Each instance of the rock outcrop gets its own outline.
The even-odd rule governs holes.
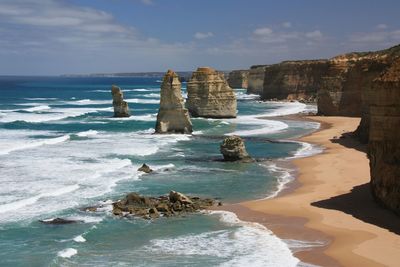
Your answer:
[[[51,218],[53,219],[40,220],[38,221],[44,224],[53,225],[58,225],[71,224],[83,222],[84,221],[78,220],[74,220],[59,218]]]
[[[118,86],[112,85],[111,94],[112,92],[113,101],[114,113],[114,117],[129,117],[130,115],[129,108],[127,103],[123,98],[123,94],[122,90]]]
[[[130,193],[121,200],[113,203],[113,214],[119,216],[134,216],[146,219],[154,219],[163,216],[167,217],[181,215],[179,214],[192,213],[210,207],[216,204],[213,199],[204,199],[197,197],[189,197],[179,192],[171,191],[168,196],[152,197],[148,197],[142,196],[136,193]]]
[[[197,71],[193,72],[192,76],[187,85],[188,98],[186,104],[191,115],[195,117],[216,118],[236,118],[237,101],[233,90],[228,85],[222,73],[218,72],[211,68],[207,67],[202,67],[197,69]]]
[[[229,73],[228,79],[228,83],[231,88],[240,89],[242,88],[247,89],[248,87],[248,81],[249,71],[247,70],[234,70]]]
[[[220,152],[221,152],[223,156],[225,161],[234,161],[249,162],[253,161],[252,159],[247,152],[245,146],[243,139],[238,136],[231,136],[226,138],[225,138],[220,146]]]
[[[316,98],[317,92],[321,85],[321,79],[327,71],[328,67],[328,60],[304,60],[302,61],[285,61],[279,64],[276,64],[265,67],[265,75],[262,95],[262,99],[269,100],[269,99],[288,100],[298,100],[304,102],[315,102]]]
[[[184,106],[184,102],[181,91],[181,83],[177,74],[171,70],[168,70],[163,79],[161,86],[161,90],[160,107],[158,112],[156,125],[155,130],[156,133],[192,133],[192,124],[189,115],[188,110]]]
[[[261,96],[263,92],[264,81],[265,75],[265,69],[269,66],[267,65],[254,65],[256,66],[251,66],[249,71],[248,78],[248,85],[247,92],[250,94],[257,94]]]
[[[144,163],[139,169],[138,167],[138,171],[140,171],[146,173],[150,173],[154,171],[148,166],[148,165]]]
[[[370,160],[371,182],[372,193],[376,199],[385,206],[400,214],[400,57],[397,57],[392,63],[390,67],[378,78],[373,83],[368,96],[369,106],[369,133],[368,156]]]

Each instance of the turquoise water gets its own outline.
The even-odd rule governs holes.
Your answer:
[[[246,95],[244,90],[236,90],[238,101],[238,118],[218,120],[196,118],[192,120],[195,132],[191,135],[153,135],[159,100],[159,81],[152,78],[122,78],[0,77],[0,185],[0,266],[243,266],[296,266],[298,262],[285,243],[261,226],[239,221],[234,214],[221,212],[195,214],[176,218],[163,218],[153,221],[114,218],[110,213],[110,203],[130,191],[156,196],[175,190],[186,194],[217,198],[226,204],[272,196],[291,178],[291,172],[279,164],[291,158],[313,153],[315,149],[311,146],[288,140],[315,130],[319,126],[315,123],[265,119],[258,119],[259,115],[270,117],[315,109],[300,103],[267,103],[258,101],[256,96]],[[248,152],[259,161],[253,164],[220,162],[219,145],[224,137],[230,134],[238,134],[245,138]],[[112,83],[123,87],[125,98],[134,114],[131,118],[113,118],[110,90]],[[53,226],[40,224],[37,220],[56,217],[78,219],[85,222],[71,225]],[[106,203],[103,211],[95,213],[80,212],[79,207]],[[136,171],[145,162],[156,171],[152,174],[144,174]]]

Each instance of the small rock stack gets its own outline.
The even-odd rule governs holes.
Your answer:
[[[192,124],[189,115],[188,110],[184,108],[184,102],[181,91],[181,83],[177,74],[173,70],[169,70],[164,77],[161,87],[161,91],[160,106],[157,117],[156,128],[156,133],[183,133],[187,134],[192,132]]]
[[[118,86],[112,85],[111,94],[112,92],[113,101],[114,113],[114,117],[130,117],[130,114],[128,105],[126,101],[124,101],[123,97],[123,93],[121,89]]]
[[[225,161],[235,161],[248,162],[252,162],[253,160],[249,155],[246,150],[244,142],[241,137],[235,136],[231,136],[224,139],[222,144],[220,146],[220,152],[221,152],[223,156]]]

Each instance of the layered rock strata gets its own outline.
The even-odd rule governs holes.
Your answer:
[[[187,84],[187,88],[188,98],[186,104],[191,115],[195,117],[216,118],[235,118],[237,111],[237,101],[233,90],[228,85],[223,74],[209,67],[200,67],[193,73],[191,78]]]
[[[168,70],[163,79],[161,87],[160,107],[158,112],[156,125],[155,129],[156,133],[192,133],[192,124],[189,115],[188,110],[184,106],[184,102],[181,91],[181,83],[177,74],[171,70]]]
[[[245,146],[243,139],[238,136],[231,136],[226,138],[225,138],[220,146],[220,152],[221,152],[223,156],[225,161],[234,161],[249,162],[253,161],[252,159],[247,152]]]
[[[321,78],[327,73],[328,65],[328,60],[305,60],[303,61],[286,61],[279,64],[271,65],[265,68],[265,72],[262,97],[264,99],[293,100],[298,100],[306,102],[315,102],[317,91],[321,85]]]
[[[122,90],[118,86],[112,85],[111,94],[112,92],[113,101],[114,113],[114,117],[129,117],[130,115],[130,113],[128,105],[126,101],[125,102],[123,98],[123,94]]]
[[[242,88],[247,89],[248,87],[248,81],[249,71],[247,70],[234,70],[229,73],[228,79],[228,83],[231,88],[240,89]]]
[[[248,83],[247,92],[250,94],[257,94],[261,96],[263,92],[264,83],[265,71],[265,69],[269,66],[267,65],[254,65],[256,66],[251,66],[249,71],[248,78]]]
[[[369,106],[369,133],[368,156],[370,160],[371,182],[372,193],[377,200],[385,206],[400,214],[400,57],[395,59],[389,68],[378,78],[373,83],[368,96]]]

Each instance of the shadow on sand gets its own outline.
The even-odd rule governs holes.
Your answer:
[[[341,211],[354,217],[364,222],[369,223],[388,230],[399,235],[400,235],[400,217],[376,203],[372,196],[369,183],[367,183],[355,187],[348,193],[340,195],[324,200],[312,203],[311,205],[314,206],[327,209],[331,209]]]

